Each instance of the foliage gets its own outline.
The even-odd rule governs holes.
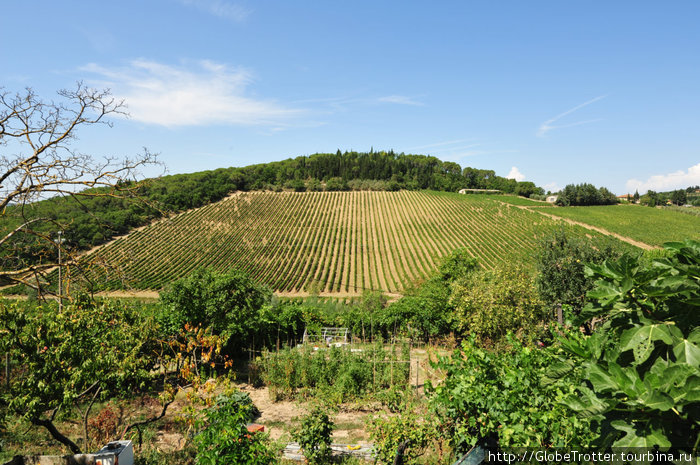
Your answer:
[[[197,448],[196,464],[201,465],[239,464],[254,465],[266,465],[273,462],[275,455],[270,446],[268,436],[264,433],[249,433],[246,424],[252,420],[252,404],[223,396],[217,399],[217,405],[206,410],[206,420],[200,423],[201,430],[195,437],[194,441]]]
[[[593,284],[593,280],[584,275],[584,268],[586,263],[600,263],[606,259],[620,257],[620,252],[616,250],[612,241],[595,240],[569,235],[563,228],[541,238],[537,261],[538,271],[536,282],[539,293],[543,300],[551,306],[559,304],[572,306],[577,313],[582,308],[586,301],[585,296]]]
[[[557,201],[555,203],[560,206],[579,206],[602,205],[612,205],[618,203],[616,196],[606,188],[602,187],[598,189],[591,184],[585,183],[576,185],[572,184],[567,185],[558,195]]]
[[[264,382],[270,389],[270,394],[273,399],[294,398],[306,395],[322,395],[328,399],[338,403],[358,398],[398,385],[407,385],[410,369],[407,359],[408,350],[402,350],[400,355],[392,351],[388,351],[379,343],[365,348],[360,352],[353,352],[345,348],[332,347],[328,349],[313,350],[308,344],[292,349],[287,348],[278,352],[269,352],[258,358],[256,362]]]
[[[376,415],[369,418],[366,427],[373,445],[377,464],[389,465],[393,463],[398,449],[403,444],[407,445],[403,451],[403,463],[408,464],[416,463],[417,458],[424,454],[429,446],[433,445],[439,437],[435,417],[416,413],[412,404],[406,404],[399,414],[391,415]]]
[[[639,197],[638,192],[635,198],[641,204],[653,207],[658,206],[671,204],[678,205],[682,205],[689,204],[697,206],[700,201],[700,197],[698,194],[700,190],[699,186],[690,186],[685,189],[679,189],[672,191],[662,192],[658,192],[650,190],[644,195]]]
[[[58,429],[59,421],[74,423],[76,413],[81,416],[83,447],[108,438],[113,439],[117,428],[124,434],[161,419],[183,385],[191,386],[186,395],[193,404],[206,404],[210,392],[226,377],[219,377],[216,382],[207,382],[205,374],[213,371],[215,364],[230,368],[230,362],[218,355],[221,345],[220,338],[199,328],[187,326],[176,335],[163,334],[156,320],[157,306],[115,300],[97,301],[81,296],[60,311],[54,304],[0,301],[0,353],[8,353],[11,364],[9,388],[0,388],[0,413],[46,428],[52,437],[76,453],[81,451],[76,442]],[[161,414],[129,424],[130,419],[108,405],[91,417],[90,412],[94,403],[155,390],[161,402]]]
[[[245,347],[258,327],[260,309],[270,300],[271,294],[269,290],[256,284],[244,273],[237,271],[222,273],[199,269],[174,283],[160,295],[163,306],[162,319],[165,328],[171,332],[178,331],[187,323],[193,326],[200,326],[211,329],[215,335],[219,335],[230,350]]]
[[[537,330],[537,326],[545,320],[547,314],[535,288],[530,271],[522,266],[513,264],[509,266],[502,266],[494,269],[475,272],[467,278],[454,282],[451,287],[452,292],[450,301],[454,308],[452,316],[454,330],[461,335],[472,335],[481,341],[489,340],[497,342],[503,339],[509,331],[532,335]]]
[[[582,318],[602,318],[606,321],[592,336],[561,338],[562,346],[576,358],[570,365],[582,365],[588,382],[567,399],[567,404],[584,416],[602,424],[601,446],[632,447],[672,447],[697,454],[700,441],[700,276],[700,242],[688,241],[665,244],[672,256],[654,259],[650,264],[643,264],[639,258],[626,255],[617,260],[587,266],[587,273],[598,278],[592,291],[588,294],[591,301],[582,314]]]
[[[671,202],[675,204],[676,205],[684,205],[687,201],[688,199],[687,194],[685,190],[680,189],[672,192],[671,197]]]
[[[527,181],[519,181],[514,192],[515,194],[523,197],[527,197],[531,198],[536,195],[540,196],[544,194],[544,188],[538,188],[533,182]]]
[[[298,442],[308,463],[312,465],[318,465],[330,462],[332,454],[331,444],[334,425],[333,421],[330,419],[328,409],[316,404],[312,410],[301,418],[300,425],[292,434],[292,438]]]
[[[439,278],[433,278],[424,283],[416,289],[410,291],[400,299],[392,303],[379,314],[378,329],[385,335],[405,335],[412,339],[425,341],[448,334],[452,329],[449,318],[449,287],[447,283]]]
[[[536,201],[532,199],[541,200],[545,200],[547,196],[541,196],[545,198],[539,199],[541,197],[535,194],[528,199],[522,197],[511,195],[488,195],[483,195],[484,198],[490,199],[498,202],[521,206],[548,207],[552,206],[552,204],[541,201]]]
[[[478,347],[473,337],[464,341],[460,350],[456,350],[451,357],[441,357],[433,366],[446,374],[444,382],[436,386],[429,385],[428,390],[431,407],[442,422],[457,451],[465,452],[481,438],[496,434],[501,448],[517,446],[543,449],[548,447],[571,448],[586,446],[593,437],[589,422],[574,415],[560,402],[566,396],[573,392],[581,377],[581,371],[574,371],[567,380],[561,380],[545,385],[540,382],[550,368],[556,366],[557,361],[551,349],[532,348],[522,345],[510,335],[507,340],[512,346],[507,350],[492,352]]]
[[[445,281],[453,281],[459,279],[464,278],[477,268],[478,264],[478,260],[472,256],[466,248],[460,248],[451,252],[448,256],[444,258],[439,268],[439,276]]]
[[[659,205],[663,205],[665,203],[662,195],[655,191],[649,190],[647,193],[641,196],[639,202],[641,205],[645,205],[651,207],[655,207]]]
[[[98,395],[102,399],[144,388],[157,361],[152,355],[157,328],[152,318],[146,317],[119,302],[108,302],[97,305],[86,299],[79,299],[75,304],[66,306],[59,312],[54,305],[23,307],[15,303],[0,302],[0,352],[9,354],[17,370],[13,370],[8,388],[1,392],[2,402],[11,414],[16,415],[36,425],[46,427],[54,437],[76,452],[80,449],[74,443],[54,429],[52,421],[59,408],[67,414],[76,402],[87,395]]]
[[[421,339],[425,341],[429,339],[446,335],[453,330],[450,319],[450,314],[452,307],[450,300],[450,283],[460,279],[464,279],[477,269],[479,263],[466,248],[458,248],[443,258],[435,276],[413,289],[407,290],[402,298],[388,306],[379,313],[379,325],[385,335],[391,334],[396,335],[397,331],[414,339]]]

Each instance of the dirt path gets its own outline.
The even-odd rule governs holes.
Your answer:
[[[152,299],[159,299],[159,291],[155,290],[119,290],[115,291],[105,291],[94,294],[99,297],[122,298],[129,298]]]
[[[100,297],[125,298],[158,299],[159,295],[159,291],[155,290],[121,290],[117,291],[106,291],[95,294]],[[361,298],[363,294],[358,292],[321,292],[316,295],[322,298]],[[275,292],[275,295],[284,298],[306,298],[311,296],[311,293],[303,291],[297,291],[293,292]],[[402,297],[400,293],[389,293],[385,292],[384,294],[390,303]]]
[[[364,293],[358,292],[321,292],[315,295],[322,298],[361,298]],[[303,291],[299,291],[295,292],[275,292],[275,295],[285,298],[306,298],[312,295],[311,293]],[[386,296],[389,302],[392,302],[402,297],[402,294],[396,293],[383,292],[382,294]]]
[[[511,205],[521,209],[531,211],[552,219],[564,221],[570,224],[580,226],[587,229],[601,233],[601,234],[614,237],[620,240],[645,250],[650,250],[661,249],[661,247],[650,245],[633,239],[629,237],[618,234],[596,226],[566,218],[561,217],[538,210],[531,209],[531,207],[518,205]],[[503,202],[498,202],[506,205],[510,205]]]
[[[272,402],[269,397],[268,388],[253,388],[248,385],[241,385],[240,389],[249,394],[254,404],[260,412],[260,416],[254,421],[265,426],[265,431],[269,433],[272,439],[276,440],[288,433],[298,424],[298,419],[308,412],[308,408],[299,402],[287,401]],[[367,434],[364,429],[364,423],[369,413],[360,411],[341,411],[335,413],[332,419],[336,427],[333,433],[333,437],[335,442],[353,443],[367,440]]]

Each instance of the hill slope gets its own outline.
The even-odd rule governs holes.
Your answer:
[[[31,229],[20,228],[10,241],[0,244],[0,270],[20,269],[47,260],[56,261],[57,251],[54,241],[47,238],[61,229],[66,247],[73,251],[85,251],[167,215],[206,205],[224,198],[232,192],[265,190],[322,191],[377,190],[387,191],[427,189],[454,192],[462,188],[490,188],[527,196],[544,192],[531,182],[519,182],[497,176],[494,171],[467,167],[463,169],[457,163],[440,161],[436,157],[389,152],[367,152],[321,153],[274,162],[237,168],[222,168],[214,170],[149,179],[137,184],[130,182],[120,183],[117,190],[88,189],[73,196],[51,198],[25,205],[10,206],[0,214],[0,238],[30,219],[43,219],[31,225]]]
[[[651,208],[638,205],[626,205],[576,207],[568,207],[546,208],[546,213],[600,227],[612,232],[626,236],[653,246],[660,246],[669,241],[682,241],[686,239],[700,239],[700,216],[689,214],[665,208]]]
[[[357,192],[261,192],[237,193],[219,202],[161,221],[118,240],[95,252],[90,256],[117,266],[119,272],[93,274],[93,279],[107,283],[106,288],[117,289],[126,284],[137,289],[158,289],[198,267],[209,267],[219,270],[240,268],[277,291],[289,293],[312,290],[349,295],[361,294],[365,290],[379,290],[398,293],[433,273],[443,256],[458,247],[465,247],[483,266],[490,267],[504,260],[532,260],[538,236],[558,222],[545,218],[539,214],[484,197],[424,191],[376,192],[361,191]],[[579,234],[585,234],[582,229],[572,228]]]

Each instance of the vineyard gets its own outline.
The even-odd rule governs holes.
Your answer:
[[[652,208],[636,205],[615,205],[613,206],[598,206],[546,208],[546,213],[596,226],[621,235],[655,246],[661,246],[664,242],[673,241],[681,241],[685,239],[700,239],[700,217],[684,213],[694,211],[686,207],[684,211],[679,211],[668,208]]]
[[[92,254],[93,258],[111,265],[110,272],[92,271],[92,277],[109,289],[117,289],[125,285],[136,289],[158,289],[200,267],[207,267],[222,271],[237,268],[245,271],[258,281],[281,293],[317,292],[345,296],[360,295],[365,289],[399,293],[408,286],[423,280],[437,268],[441,258],[456,248],[464,247],[487,269],[504,260],[529,258],[534,253],[538,233],[555,222],[540,215],[484,197],[422,191],[378,192],[260,192],[238,193],[216,203],[164,220],[117,240]]]

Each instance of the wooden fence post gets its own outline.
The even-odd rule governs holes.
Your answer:
[[[419,361],[420,360],[416,359],[416,389],[418,389],[419,385]]]
[[[373,356],[372,355],[373,369],[373,391],[376,391],[376,355],[375,350],[372,350]]]

